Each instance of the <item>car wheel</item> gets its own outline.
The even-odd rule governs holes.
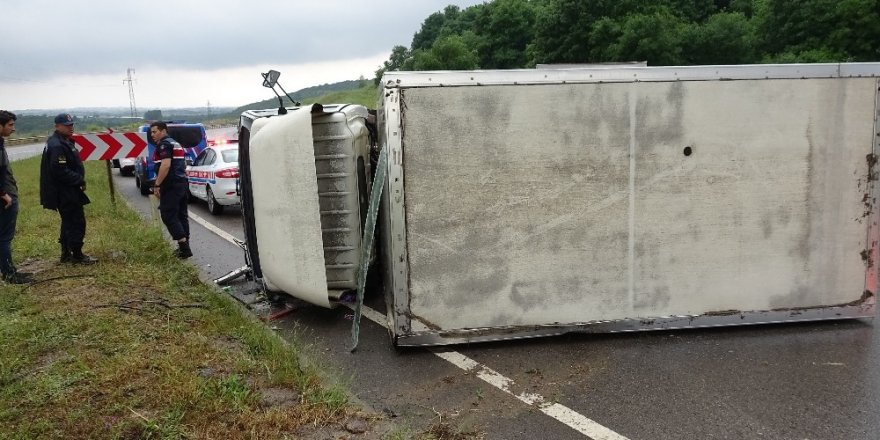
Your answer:
[[[224,206],[219,204],[216,200],[213,194],[211,187],[207,185],[207,197],[208,209],[210,213],[214,215],[218,215],[222,213]]]
[[[139,191],[141,195],[146,196],[150,194],[151,192],[151,188],[150,188],[148,183],[143,181],[142,181],[138,178],[136,181]]]

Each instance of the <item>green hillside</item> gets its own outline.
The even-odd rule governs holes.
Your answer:
[[[359,104],[369,108],[376,108],[378,104],[379,93],[377,89],[370,80],[369,84],[357,89],[340,91],[327,93],[316,97],[302,100],[303,104],[321,103],[322,104]]]
[[[366,80],[350,80],[341,82],[310,87],[299,90],[290,94],[292,98],[299,101],[303,104],[322,103],[358,103],[373,109],[376,105],[377,93],[372,81]],[[272,98],[242,106],[232,111],[231,114],[238,115],[247,110],[277,108],[279,104],[276,96]],[[287,97],[282,95],[285,106],[292,106],[291,102]],[[267,89],[266,93],[271,95],[271,91]]]

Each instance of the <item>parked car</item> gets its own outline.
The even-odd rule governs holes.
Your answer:
[[[125,157],[117,160],[120,175],[125,176],[133,176],[135,173],[135,166],[138,158],[129,157]]]
[[[217,215],[222,213],[225,206],[241,204],[237,186],[239,177],[238,154],[238,143],[230,140],[222,143],[212,143],[200,153],[192,165],[188,166],[186,171],[189,182],[189,190],[191,198],[199,199],[207,202],[209,213]]]
[[[208,145],[205,127],[200,123],[188,123],[168,122],[167,126],[168,135],[180,144],[186,151],[186,156],[189,161],[195,161],[196,158]],[[142,125],[138,131],[147,132],[147,148],[144,154],[138,157],[135,163],[135,183],[142,195],[150,195],[156,176],[156,171],[152,160],[155,149],[155,145],[149,134],[149,125]]]

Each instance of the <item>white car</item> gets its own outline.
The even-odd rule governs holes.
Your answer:
[[[241,204],[237,189],[239,179],[238,154],[238,144],[234,142],[209,145],[203,150],[192,164],[186,168],[186,172],[189,182],[189,192],[191,197],[207,201],[209,213],[217,215],[221,214],[225,206]]]
[[[133,176],[135,171],[135,165],[137,158],[131,157],[125,157],[127,158],[122,158],[118,160],[119,170],[120,168],[120,174],[124,176]]]

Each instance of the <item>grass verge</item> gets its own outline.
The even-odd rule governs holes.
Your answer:
[[[295,346],[288,345],[237,307],[230,299],[200,282],[195,267],[176,260],[160,229],[146,224],[122,202],[111,206],[103,162],[86,163],[91,204],[85,208],[88,221],[85,251],[101,260],[96,266],[59,265],[57,213],[40,208],[38,200],[39,157],[12,164],[20,189],[20,211],[13,253],[21,270],[34,271],[38,282],[29,286],[0,285],[0,439],[59,438],[271,438],[308,438],[329,427],[347,427],[356,415],[341,388],[321,383],[316,372],[299,363]]]

